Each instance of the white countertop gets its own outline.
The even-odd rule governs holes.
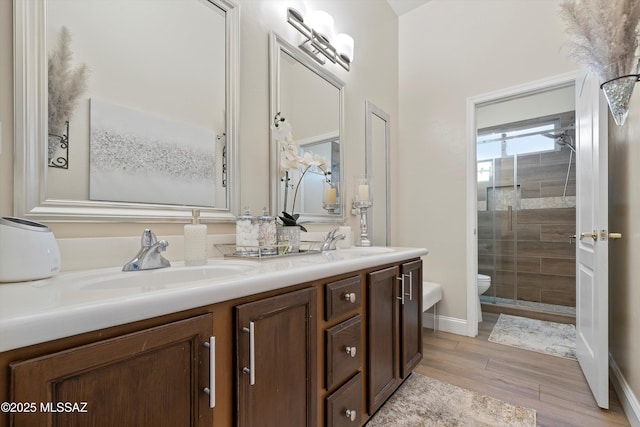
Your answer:
[[[100,329],[119,325],[216,303],[385,264],[419,257],[429,253],[425,248],[355,248],[257,261],[210,258],[209,264],[226,265],[239,270],[214,279],[200,279],[177,283],[169,283],[161,276],[170,270],[195,268],[176,263],[167,269],[152,270],[137,272],[122,272],[120,267],[61,273],[51,278],[37,281],[0,284],[0,352]],[[132,284],[121,285],[130,279]]]

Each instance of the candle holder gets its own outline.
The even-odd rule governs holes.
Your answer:
[[[353,203],[354,208],[359,210],[360,216],[360,241],[356,244],[359,246],[366,247],[370,247],[371,243],[368,237],[367,211],[372,205],[371,185],[370,178],[366,177],[358,177],[356,180],[356,186],[355,199]]]
[[[325,181],[323,188],[323,197],[322,206],[329,214],[334,214],[336,210],[339,206],[339,195],[338,191],[337,186],[329,181]]]

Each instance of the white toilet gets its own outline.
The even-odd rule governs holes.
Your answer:
[[[482,315],[480,299],[480,295],[484,294],[489,288],[491,284],[491,277],[483,274],[478,274],[477,277],[478,301],[478,322],[482,322]]]

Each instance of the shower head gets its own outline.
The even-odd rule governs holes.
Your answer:
[[[557,144],[562,147],[567,146],[571,151],[576,152],[572,137],[569,135],[567,130],[565,130],[560,133],[561,134],[542,133],[542,135],[548,138],[554,139]]]
[[[558,137],[555,142],[562,147],[566,146],[567,147],[574,153],[576,153],[576,149],[573,140],[573,138],[565,132],[562,136]]]

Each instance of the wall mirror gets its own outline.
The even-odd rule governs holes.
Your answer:
[[[390,240],[390,162],[389,158],[390,144],[390,115],[369,101],[365,101],[365,135],[366,175],[372,179],[372,193],[373,204],[367,213],[370,238],[373,246],[390,246]]]
[[[306,54],[277,35],[272,33],[270,37],[270,112],[272,120],[278,112],[292,126],[292,136],[299,154],[311,153],[324,159],[327,169],[331,174],[326,174],[320,169],[313,167],[306,171],[300,168],[282,170],[281,165],[281,153],[278,141],[271,137],[271,213],[278,216],[283,211],[300,215],[299,222],[338,223],[344,222],[344,197],[340,196],[344,188],[344,151],[341,147],[344,143],[343,120],[343,95],[344,83],[331,74],[316,65]],[[327,189],[327,180],[336,188],[336,209],[328,209],[323,203],[323,198]]]
[[[76,1],[72,0],[14,0],[15,113],[14,210],[16,215],[42,220],[160,221],[190,218],[192,207],[199,207],[204,221],[230,221],[238,211],[237,138],[238,10],[233,2],[226,0],[174,0],[159,2],[151,0]],[[48,56],[55,48],[64,27],[69,31],[72,69],[83,63],[88,69],[86,88],[69,117],[64,137],[68,138],[66,168],[55,167],[56,151],[51,149],[51,133],[48,121]]]

